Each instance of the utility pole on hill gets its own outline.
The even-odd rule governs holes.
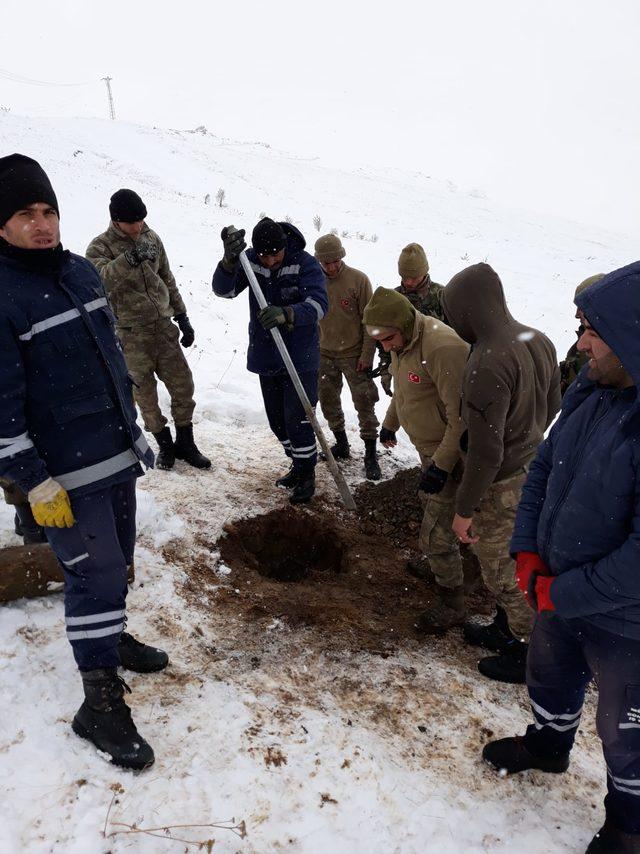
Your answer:
[[[109,110],[111,120],[115,120],[115,110],[113,97],[111,87],[111,82],[112,78],[108,76],[101,78],[106,84],[108,96]]]

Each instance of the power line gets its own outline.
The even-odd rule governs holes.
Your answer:
[[[47,81],[36,80],[19,75],[7,70],[0,69],[0,79],[4,79],[10,82],[26,85],[30,85],[42,87],[78,87],[92,85],[100,81],[94,80],[79,82],[73,82],[59,83]]]
[[[111,120],[115,120],[115,110],[113,97],[111,87],[111,82],[112,78],[108,76],[100,79],[106,83],[106,86],[108,95],[109,111]]]

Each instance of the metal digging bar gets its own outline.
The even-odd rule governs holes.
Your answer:
[[[315,413],[286,347],[279,329],[271,328],[271,333],[306,414],[323,451],[329,468],[347,510],[356,511],[356,506],[345,479],[336,462],[321,428],[316,418]],[[240,261],[260,309],[264,308],[268,305],[244,250],[240,255]]]

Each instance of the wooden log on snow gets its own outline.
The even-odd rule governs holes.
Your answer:
[[[24,546],[13,546],[0,549],[0,602],[7,602],[22,598],[32,598],[63,590],[64,582],[62,571],[50,547],[47,543]],[[129,566],[128,582],[134,581],[134,565]]]

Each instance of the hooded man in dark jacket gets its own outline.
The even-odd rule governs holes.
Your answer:
[[[318,261],[304,250],[306,243],[300,231],[288,222],[278,223],[265,216],[255,227],[252,234],[252,248],[247,251],[247,257],[260,285],[268,305],[261,311],[253,293],[249,290],[250,321],[247,366],[249,371],[258,374],[269,425],[293,464],[288,473],[276,481],[277,485],[293,490],[289,500],[294,503],[309,502],[315,491],[315,467],[317,460],[315,434],[310,424],[270,332],[271,328],[278,328],[312,406],[317,404],[318,372],[320,358],[318,321],[323,318],[328,308],[324,273]],[[246,247],[244,230],[230,226],[224,228],[221,235],[225,253],[213,274],[213,290],[216,295],[227,298],[235,298],[250,285],[239,260],[240,254]]]
[[[577,347],[589,360],[564,397],[562,413],[532,463],[518,509],[511,550],[517,557],[517,581],[537,614],[529,648],[527,682],[534,719],[523,738],[508,738],[487,744],[483,754],[488,763],[512,773],[531,768],[560,773],[566,769],[579,723],[586,686],[595,677],[599,692],[596,724],[607,767],[606,822],[587,852],[640,852],[640,403],[637,396],[640,378],[640,261],[613,272],[575,297],[584,330]]]
[[[19,487],[27,497],[36,522],[42,526],[64,573],[66,631],[83,681],[85,700],[73,719],[73,731],[92,742],[116,764],[140,770],[155,761],[153,751],[137,731],[124,698],[124,684],[117,672],[118,665],[140,672],[160,670],[169,663],[166,653],[144,645],[124,631],[128,565],[132,562],[135,539],[135,482],[154,457],[138,426],[126,367],[101,279],[90,262],[61,248],[58,203],[49,179],[37,162],[18,153],[0,159],[0,475]]]
[[[461,412],[466,429],[461,438],[465,470],[457,492],[453,530],[461,543],[471,544],[479,560],[484,582],[497,601],[497,617],[490,626],[467,625],[463,634],[468,642],[486,647],[501,654],[482,659],[477,666],[482,674],[501,681],[524,683],[527,645],[533,619],[516,585],[509,545],[517,506],[528,466],[560,406],[559,370],[554,347],[550,340],[538,330],[519,324],[508,311],[501,280],[489,265],[482,263],[463,270],[450,281],[444,292],[444,307],[450,326],[472,347],[463,378]]]

